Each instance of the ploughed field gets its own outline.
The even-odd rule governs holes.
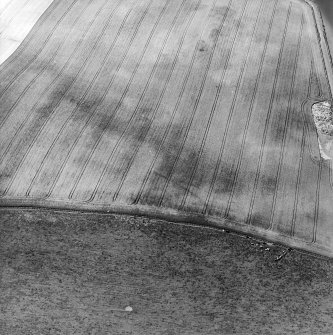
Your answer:
[[[44,207],[151,215],[168,219],[214,225],[256,235],[294,247],[333,256],[333,183],[329,161],[321,158],[311,108],[313,103],[331,99],[332,65],[320,14],[312,4],[302,0],[74,0],[68,1],[54,0],[16,51],[0,67],[0,205]]]

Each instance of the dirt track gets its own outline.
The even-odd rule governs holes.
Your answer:
[[[137,213],[223,226],[328,255],[333,255],[332,186],[329,164],[320,157],[315,129],[311,115],[311,103],[331,98],[332,70],[319,16],[305,1],[228,1],[224,0],[212,1],[101,1],[75,0],[66,2],[54,1],[20,47],[0,68],[0,181],[1,205],[26,205]]]

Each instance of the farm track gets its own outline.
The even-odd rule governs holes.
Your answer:
[[[311,104],[332,98],[333,68],[320,13],[310,2],[298,0],[160,0],[156,1],[54,0],[19,47],[0,67],[0,206],[27,206],[138,214],[219,226],[332,257],[333,253],[332,171],[329,163],[320,157],[315,128],[311,116]]]

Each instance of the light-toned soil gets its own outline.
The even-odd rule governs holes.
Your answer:
[[[273,0],[183,0],[135,1],[77,0],[65,1],[55,0],[12,56],[5,61],[0,68],[0,205],[5,206],[40,206],[143,214],[175,220],[222,226],[327,255],[333,256],[332,193],[333,184],[329,165],[321,159],[311,107],[314,102],[331,99],[332,71],[329,54],[319,13],[307,1]]]

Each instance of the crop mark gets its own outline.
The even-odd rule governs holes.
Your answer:
[[[96,110],[97,110],[98,105],[95,110],[86,122],[84,126],[81,130],[76,139],[72,145],[56,177],[53,183],[49,192],[48,191],[48,196],[50,196],[56,184],[58,179],[64,168],[69,158],[77,143],[79,139],[82,135],[89,124],[90,121],[94,115]],[[115,77],[115,75],[114,75],[107,88],[101,100],[103,101],[109,90],[112,84]],[[171,33],[172,28],[175,24],[176,20],[180,14],[180,10],[179,10],[172,23],[169,30]],[[186,0],[183,0],[182,5],[179,7],[181,8],[183,7]],[[158,58],[160,58],[161,51],[160,53]]]
[[[246,139],[251,118],[254,106],[255,99],[256,97],[263,66],[266,55],[268,44],[275,15],[278,0],[275,0],[272,12],[264,45],[255,82],[252,95],[249,106],[249,111],[247,115],[247,118],[241,144],[240,152],[237,163],[235,171],[234,179],[232,183],[232,187],[227,204],[225,212],[225,216],[228,216],[231,207],[232,201],[234,195],[236,184],[238,177],[240,169],[243,156]]]
[[[116,74],[125,60],[127,54],[132,42],[137,34],[137,29],[132,37],[127,49],[122,58],[120,63],[118,64],[115,72],[112,76],[112,78],[102,96],[99,102],[95,104],[93,111],[86,122],[85,125],[72,145],[70,149],[55,178],[51,185],[50,189],[45,196],[47,199],[51,194],[53,189],[60,175],[63,170],[65,165],[68,160],[70,154],[73,150],[83,132],[86,128],[88,126],[89,122],[94,115],[98,107],[103,101],[109,90],[114,80]],[[65,128],[68,121],[74,116],[75,112],[79,109],[90,89],[92,87],[106,62],[119,36],[121,31],[125,25],[126,21],[132,10],[131,8],[125,16],[119,29],[114,40],[110,46],[107,53],[104,58],[98,71],[94,76],[93,79],[78,103],[78,105],[69,116],[64,123],[57,136],[52,144],[43,160],[43,163],[47,157],[53,147],[54,147],[55,143],[60,136],[60,134]],[[30,192],[33,182],[32,181],[27,193]],[[91,110],[91,107],[86,109]]]
[[[144,46],[143,51],[135,66],[134,70],[132,72],[131,77],[124,91],[113,112],[113,115],[115,115],[120,107],[128,91],[130,86],[146,52],[146,51],[155,31],[159,22],[162,17],[163,12],[161,12],[150,33],[149,37],[148,37]],[[79,176],[76,179],[74,185],[71,190],[68,199],[72,199],[73,195],[80,180],[91,158],[102,138],[106,130],[111,122],[113,118],[110,118],[109,120],[103,128],[89,155],[89,156],[80,172]],[[102,180],[104,173],[105,175],[107,165],[108,165],[110,159],[110,155],[94,189],[89,199],[84,202],[91,202],[93,199]],[[129,122],[135,117],[132,115]],[[111,156],[114,151],[115,149],[114,147]],[[139,22],[142,22],[143,18],[142,16],[142,20]],[[146,14],[148,11],[147,7]],[[151,1],[149,5],[150,7]]]
[[[168,75],[163,87],[162,92],[156,105],[152,116],[144,132],[142,132],[143,138],[138,139],[139,144],[135,147],[134,153],[130,159],[126,169],[122,176],[117,188],[115,192],[113,197],[113,201],[116,201],[117,198],[124,182],[140,147],[144,141],[147,135],[149,129],[154,120],[159,107],[161,103],[175,67],[182,47],[189,27],[197,11],[193,11],[191,16],[187,23],[183,33],[175,56],[172,63],[171,68]],[[196,9],[198,9],[200,5],[200,1],[196,4]],[[164,45],[163,47],[162,49],[164,49]],[[171,28],[170,31],[171,33]]]
[[[296,184],[295,194],[293,211],[292,216],[291,225],[290,236],[294,237],[295,231],[296,219],[297,215],[298,201],[300,186],[301,174],[303,166],[303,159],[305,148],[306,130],[306,126],[304,121],[303,123],[303,129],[302,134],[301,149],[300,153],[299,164],[297,173]],[[308,95],[309,97],[311,86],[310,81],[311,79],[309,80],[308,91]]]
[[[271,212],[269,224],[269,230],[273,230],[273,223],[277,196],[281,172],[282,164],[284,156],[285,144],[286,140],[287,128],[289,122],[290,116],[291,107],[293,95],[297,68],[299,56],[299,52],[302,39],[303,35],[304,20],[304,16],[302,14],[301,22],[298,39],[297,44],[297,48],[294,63],[291,83],[291,87],[288,101],[288,105],[286,113],[286,116],[283,129],[282,144],[280,151],[280,154],[278,166],[276,178],[276,187],[274,192]]]
[[[322,164],[321,160],[319,161],[313,159],[310,147],[310,144],[306,144],[307,138],[310,143],[309,135],[309,125],[306,119],[305,114],[305,105],[310,98],[312,101],[311,96],[311,83],[312,77],[310,74],[309,78],[307,98],[302,104],[303,131],[300,156],[298,171],[297,176],[295,196],[294,205],[291,223],[291,228],[290,235],[293,237],[295,234],[295,229],[297,213],[298,205],[298,200],[300,189],[300,184],[301,174],[303,167],[303,157],[306,145],[309,151],[310,158],[315,164],[319,168],[318,173],[316,191],[316,198],[314,211],[315,213],[314,217],[313,238],[314,243],[316,239],[317,223],[318,219],[319,203],[319,192],[321,176]],[[329,170],[329,175],[331,175],[331,167]],[[311,59],[313,60],[313,56]]]
[[[51,38],[54,32],[55,32],[59,25],[67,15],[73,7],[79,0],[75,0],[68,8],[59,19],[54,27],[49,34],[41,47],[34,55],[29,63],[25,66],[14,76],[12,78],[11,82],[8,83],[4,88],[0,94],[0,100],[4,94],[9,88],[24,71],[28,68],[31,63],[35,61]],[[12,57],[9,62],[5,64],[7,68],[13,61],[15,61],[24,50],[26,48],[22,48],[20,53],[17,53],[16,56]],[[2,127],[3,121],[0,125],[0,129]],[[26,47],[29,46],[27,42]],[[46,21],[46,16],[45,19]]]
[[[233,114],[236,101],[246,65],[249,57],[249,51],[251,48],[261,12],[263,3],[263,1],[261,1],[260,5],[255,22],[254,22],[250,40],[247,51],[242,64],[241,69],[238,80],[231,107],[229,113],[227,121],[226,128],[224,135],[227,136],[229,129],[231,119]],[[211,110],[210,113],[207,125],[206,126],[204,136],[200,146],[199,152],[195,162],[194,167],[191,174],[190,179],[187,185],[185,193],[183,197],[180,205],[180,209],[182,209],[186,202],[195,174],[197,170],[200,159],[203,152],[206,141],[208,135],[215,110],[216,103]],[[221,80],[218,87],[222,87],[222,82]],[[224,147],[224,142],[222,151],[223,153]]]
[[[316,29],[317,43],[320,51],[321,59],[323,66],[329,90],[329,94],[331,101],[333,97],[332,94],[332,89],[329,78],[327,70],[326,63],[321,45],[321,37],[319,31],[318,24],[314,10],[313,6],[306,1],[311,10],[312,15],[314,24]],[[328,44],[326,32],[321,13],[319,12],[320,18],[324,37],[324,41],[326,45],[328,51],[331,68],[333,63],[332,58],[331,51]],[[329,170],[329,181],[332,190],[333,188],[332,170],[333,164],[330,163]],[[317,205],[317,198],[316,200],[316,209],[315,211],[316,215],[314,227],[314,232],[316,232],[317,226],[317,222],[319,202]],[[320,159],[318,163],[319,167],[319,178],[321,178],[322,160]],[[307,134],[309,138],[309,130],[307,124],[306,130],[307,128]],[[317,191],[320,186],[321,185],[317,185]],[[315,235],[313,241],[314,243],[316,239]],[[310,153],[311,152],[310,145],[309,146]],[[322,95],[319,97],[323,98]],[[317,81],[320,83],[320,80]],[[317,78],[319,78],[318,76],[317,74]]]
[[[66,41],[69,36],[69,33],[64,39],[62,43],[60,43],[55,52],[49,60],[49,61],[42,69],[32,80],[25,88],[21,93],[16,101],[9,110],[6,116],[2,122],[0,128],[4,125],[10,114],[15,108],[28,90],[44,71],[48,66],[56,57],[60,48],[64,45]],[[15,133],[12,137],[12,139],[7,146],[0,158],[2,162],[13,144],[13,140],[17,137],[19,133],[26,124],[31,115],[34,113],[40,101],[37,101],[31,109]],[[82,38],[78,44],[60,72],[46,89],[42,92],[41,96],[43,96],[49,89],[52,84],[59,78],[67,64],[69,64],[72,56],[76,51],[82,43],[85,36],[90,29],[92,24],[90,24],[86,30]],[[79,14],[77,18],[72,25],[74,26],[80,18],[80,15]],[[98,17],[96,13],[95,19]],[[83,12],[87,8],[84,8]],[[74,28],[72,26],[71,30]],[[106,1],[104,5],[107,3]]]
[[[151,170],[153,166],[160,151],[161,146],[157,149],[157,152],[154,158],[152,163],[149,168],[147,173],[144,179],[143,185],[145,184],[151,172]],[[173,63],[172,70],[169,75],[169,79],[170,78],[177,60],[180,50],[180,46],[179,48],[176,57]],[[201,51],[202,45],[201,35],[200,38],[197,44],[196,50]],[[185,34],[188,28],[188,27],[192,20],[194,16],[193,16],[189,22],[183,35],[181,44],[182,44],[185,37]],[[163,96],[167,86],[167,82],[164,87],[162,95],[160,97],[159,103],[161,102]],[[135,201],[136,203],[140,197],[142,193],[142,187],[140,187],[139,194],[140,194],[138,198],[138,194]],[[114,200],[115,200],[118,194],[120,189],[119,190],[119,186],[115,194]],[[224,18],[222,21],[221,26],[223,25],[227,12],[226,13]],[[215,1],[211,7],[215,8],[216,0]],[[154,108],[156,113],[159,104]],[[136,155],[137,152],[139,148],[138,146],[135,155]],[[196,7],[197,9],[199,6],[199,2]],[[147,127],[147,131],[149,129],[150,125]],[[175,110],[174,109],[172,116],[173,114],[174,116]],[[124,177],[123,176],[122,181],[123,182],[124,181]],[[133,155],[132,159],[133,161],[135,156],[134,157]],[[173,120],[173,117],[170,119]],[[161,144],[162,145],[163,141],[164,142],[163,140]],[[143,138],[142,143],[144,140]],[[168,126],[167,129],[169,129]]]
[[[139,111],[139,106],[147,90],[157,66],[157,62],[155,62],[154,65],[144,89],[140,96],[139,101],[135,109],[120,136],[116,143],[111,152],[95,187],[90,197],[86,202],[91,202],[96,195],[104,177],[106,173],[108,166],[124,137],[126,132],[129,128]],[[161,18],[162,14],[160,16],[156,22],[147,42],[145,46],[144,51],[141,58],[136,67],[131,78],[131,82],[142,60],[147,49],[151,39],[154,33],[154,31],[158,24]],[[159,50],[158,60],[160,58],[168,37],[171,32],[172,26],[171,24],[169,27],[168,33],[165,38],[163,44],[163,48]],[[128,88],[125,94],[123,94],[120,101],[122,101],[128,92]],[[117,112],[118,107],[122,103],[118,103],[116,110]],[[102,137],[102,136],[98,139],[98,143]],[[176,22],[174,21],[171,23],[173,24]],[[126,87],[129,88],[130,84]],[[105,133],[103,131],[102,135]]]
[[[108,26],[111,21],[112,16],[111,14],[102,30],[100,35],[96,40],[94,44],[81,67],[72,81],[61,95],[60,99],[53,108],[51,113],[47,117],[44,122],[42,126],[33,140],[30,144],[19,164],[15,171],[11,180],[9,184],[4,191],[0,196],[0,198],[5,196],[12,184],[19,170],[38,137],[44,128],[47,122],[57,107],[65,97],[65,93],[69,90],[76,81],[79,75],[84,68],[88,61],[90,56],[94,50]],[[106,1],[96,14],[92,23],[94,22],[98,15],[102,10],[107,1]],[[38,102],[31,109],[32,114],[35,110],[35,107],[37,107]],[[112,13],[112,15],[120,4],[120,1],[117,6]],[[91,26],[86,31],[87,34]],[[72,53],[76,52],[76,48]],[[67,66],[65,62],[64,68]],[[71,58],[69,58],[68,61],[69,62]]]
[[[259,158],[257,166],[255,178],[254,185],[251,197],[249,212],[246,220],[247,224],[251,224],[251,217],[257,189],[258,185],[261,168],[262,161],[267,134],[268,130],[268,126],[272,110],[278,78],[280,70],[281,61],[284,48],[286,35],[289,23],[290,13],[291,13],[292,3],[289,4],[288,10],[282,38],[278,59],[276,70],[274,78],[273,86],[271,95],[268,109],[265,123],[261,146],[260,149]]]
[[[162,193],[159,200],[158,206],[161,206],[164,197],[168,186],[173,175],[173,172],[176,166],[182,152],[187,139],[188,134],[192,125],[193,120],[203,91],[207,76],[211,63],[217,42],[215,39],[213,49],[211,52],[203,77],[199,91],[199,93],[196,97],[195,103],[188,123],[185,129],[185,136],[184,136],[179,150],[175,160],[174,161],[163,188]],[[229,51],[229,58],[233,48],[235,40],[237,36],[240,25],[241,19],[243,16],[248,3],[248,1],[246,1],[244,6],[239,20],[235,30],[235,34],[233,40],[232,45]]]
[[[323,100],[327,100],[327,97],[323,96],[323,91],[321,87],[321,82],[317,67],[314,62],[314,57],[312,47],[311,48],[311,66],[310,83],[312,83],[312,78],[314,77],[318,86],[319,94],[313,97],[311,89],[308,95],[308,100],[311,100],[313,102],[319,102]],[[310,124],[305,115],[305,103],[303,103],[302,108],[302,114],[305,132],[307,140],[307,144],[306,145],[310,154],[310,157],[313,162],[317,166],[321,164],[320,154],[318,155],[319,159],[314,159],[314,155],[311,148],[311,143],[310,134],[311,130],[309,128]],[[329,180],[331,189],[333,190],[333,182],[332,169],[333,167],[331,162],[329,168]],[[313,17],[316,26],[317,38],[317,43],[319,48],[321,49],[320,40],[320,35],[318,31],[317,22],[314,16]],[[321,60],[324,66],[325,65],[325,61],[322,55]],[[330,88],[330,84],[326,75],[326,80],[328,81],[328,85]],[[313,15],[314,15],[312,7],[310,5]],[[311,131],[316,132],[316,130],[314,129]],[[325,72],[325,68],[323,65],[324,70]]]
[[[152,161],[141,185],[134,201],[133,200],[133,204],[137,204],[141,197],[145,188],[157,159],[162,149],[163,145],[170,130],[175,116],[178,109],[186,87],[190,74],[191,74],[195,59],[199,50],[199,44],[198,42],[190,60],[188,69],[184,78],[182,84],[175,106],[173,110],[167,126],[160,143],[156,151]],[[203,34],[204,30],[201,30],[201,33],[199,39],[200,40]],[[230,0],[228,9],[232,1]]]
[[[301,109],[303,122],[303,126],[301,146],[299,162],[296,181],[296,186],[293,211],[291,225],[290,235],[292,238],[295,234],[295,229],[296,221],[298,206],[298,200],[299,196],[300,186],[301,175],[303,167],[303,160],[306,143],[308,123],[305,117],[305,110],[304,112],[305,105],[312,95],[312,79],[314,75],[317,80],[320,94],[321,97],[321,91],[319,79],[317,73],[314,73],[316,70],[314,66],[313,53],[311,48],[311,63],[310,74],[308,80],[307,98],[302,102]],[[311,151],[309,147],[308,148],[311,158]]]
[[[85,91],[83,95],[78,102],[77,105],[69,116],[63,124],[54,140],[49,148],[40,165],[26,193],[26,196],[29,196],[31,190],[34,182],[38,176],[43,166],[57,141],[60,137],[68,122],[75,114],[76,111],[79,110],[84,101],[85,98],[96,81],[104,66],[107,61],[110,54],[119,37],[122,30],[129,16],[133,9],[130,9],[126,14],[118,30],[115,38],[111,44],[98,70],[93,77],[89,85]],[[127,54],[128,48],[122,58],[121,62],[118,64],[116,72],[113,74],[111,82],[112,83],[114,78],[117,71],[121,66]],[[90,107],[94,107],[96,111],[100,104],[105,96],[109,90],[106,90],[103,95],[101,100],[94,106],[88,106],[87,110],[93,109]],[[45,198],[49,197],[50,191],[46,194]],[[52,189],[56,182],[52,182],[51,189]],[[59,176],[59,171],[56,177],[56,181]],[[136,35],[135,33],[132,37],[133,39]],[[129,45],[131,45],[132,39]],[[91,114],[94,115],[94,112]]]
[[[232,45],[228,53],[226,61],[222,72],[219,80],[219,84],[217,90],[214,100],[212,110],[215,110],[219,99],[226,73],[230,58],[233,49],[240,25],[241,20],[244,14],[246,6],[247,6],[247,1],[246,4],[243,9],[241,17],[238,21],[238,25],[236,31],[236,33],[232,42]],[[219,153],[216,165],[214,171],[211,183],[210,184],[209,190],[207,195],[205,201],[202,211],[202,214],[206,214],[209,202],[213,191],[214,185],[216,181],[219,167],[221,163],[222,157],[222,150],[221,148],[224,147],[225,137],[226,134],[224,133],[222,144]]]
[[[321,162],[319,162],[319,166],[318,176],[316,171],[317,182],[317,186],[316,191],[313,191],[313,193],[316,192],[315,216],[315,220],[312,233],[313,233],[312,238],[312,242],[315,243],[317,238],[316,236],[319,212],[319,208],[320,192],[321,194],[320,188],[323,184],[324,180],[321,180],[324,178],[324,174],[322,177],[322,168],[325,168],[325,164]],[[292,236],[294,235],[295,231],[295,223],[297,214],[297,209],[299,199],[298,199],[301,186],[299,184],[302,177],[302,168],[304,169],[303,163],[302,159],[298,163],[297,177],[296,186],[296,190],[294,202],[294,206],[293,219],[292,223],[291,232]],[[160,152],[160,150],[159,150],[157,155],[155,155],[154,160],[151,166],[151,168],[146,175],[144,180],[140,188],[140,190],[135,199],[134,202],[138,202],[140,199],[141,195],[145,188],[146,183],[149,179],[149,177],[156,163],[156,161]],[[239,164],[241,164],[242,157],[245,144],[243,145],[245,142],[248,135],[247,134],[249,125],[251,118],[252,108],[247,116],[247,119],[245,125],[246,133],[241,135],[243,135],[242,145],[240,155],[235,159],[237,159]],[[213,119],[213,116],[209,116],[206,128],[204,130],[203,128],[204,134],[204,141],[200,143],[200,141],[198,146],[200,145],[199,155],[200,159],[204,154],[204,144],[209,133],[211,131],[209,127],[210,127],[211,119]],[[309,125],[307,122],[304,122],[303,127],[303,131],[301,141],[301,147],[300,158],[302,158],[304,154],[304,151],[308,148],[304,147],[307,145],[307,140],[306,135],[308,135],[308,132],[307,132]],[[125,170],[123,177],[120,184],[119,183],[118,188],[115,194],[114,200],[116,200],[117,196],[119,192],[123,186],[122,184],[126,177],[133,160],[137,156],[140,145],[137,145],[136,150],[135,148],[134,154],[131,158],[130,163],[127,170]],[[49,197],[55,185],[58,180],[58,178],[62,172],[64,167],[73,151],[71,149],[68,156],[66,156],[66,158],[65,163],[60,167],[62,168],[58,173],[58,174],[51,187],[51,188],[48,193]],[[232,184],[232,193],[231,193],[228,201],[232,201],[232,197],[234,196],[234,191],[237,185],[236,184],[238,176],[239,170],[240,169],[237,164],[236,172],[235,176],[231,176],[234,178]],[[285,159],[283,155],[285,154],[286,130],[283,134],[282,148],[280,153],[279,165],[280,163],[281,165],[284,159]],[[182,206],[186,204],[186,198],[191,189],[193,183],[192,178],[194,178],[195,174],[196,173],[192,172],[191,179],[185,194],[182,202]],[[318,69],[320,72],[320,78],[316,78],[318,79],[318,85],[322,84],[324,88],[324,90],[326,90],[324,77],[323,70],[320,66]],[[278,186],[275,186],[280,177],[278,177],[277,180],[270,180],[269,183],[275,191],[274,197],[277,192],[278,192]],[[254,220],[257,219],[259,220],[259,216],[256,216],[256,213],[251,213],[250,220],[253,223]],[[194,56],[192,66],[194,63],[195,59],[198,55],[199,51],[199,49],[197,46],[194,53],[193,54]],[[140,141],[143,143],[146,139],[146,134],[142,133],[141,135],[140,133]],[[91,105],[87,104],[85,108],[94,114],[97,109],[93,111],[91,109]],[[173,118],[169,121],[171,121],[170,126],[167,130],[167,134],[172,126],[173,126],[174,118]],[[78,140],[74,136],[72,140],[76,139],[75,140],[73,148],[77,147]],[[164,136],[159,148],[162,148],[162,145],[165,141],[167,135],[166,134],[164,138]],[[287,125],[289,121],[289,112],[285,120],[285,125]],[[148,125],[149,125],[148,130],[151,126],[151,123],[156,117],[154,113],[153,114],[153,118]],[[180,150],[184,150],[183,154],[181,151],[180,155],[184,154],[184,152],[186,156],[187,152],[184,151],[188,149],[184,146],[185,147]],[[258,174],[258,178],[260,178],[261,168],[261,164],[259,167],[259,172],[257,171]],[[253,101],[255,101],[255,92],[251,92]],[[194,168],[196,171],[199,158],[196,158],[197,160]],[[295,84],[295,87],[297,83],[298,82],[294,83],[294,77],[293,75],[292,88]],[[258,83],[260,79],[260,72],[259,74],[258,72],[257,77]],[[331,174],[332,174],[331,170],[329,170],[330,178],[331,183],[332,181]],[[105,176],[102,176],[103,180],[102,181],[106,180],[107,175],[105,173]],[[167,83],[162,83],[165,85],[170,85],[169,80],[168,78]],[[164,92],[164,88],[160,97],[160,99],[162,99]],[[210,37],[214,39],[216,31],[215,31],[213,35]],[[314,73],[316,69],[311,69],[311,73]],[[252,196],[254,197],[258,196],[254,193],[252,193]],[[226,211],[226,215],[228,216],[229,212],[229,211],[230,210]],[[274,94],[276,95],[279,93],[274,91],[273,95]],[[229,129],[228,131],[231,132],[229,126],[225,129]],[[288,101],[288,109],[290,108],[290,104]],[[180,146],[180,143],[178,143],[177,148],[181,147]],[[190,130],[192,130],[193,126],[194,125],[190,126]],[[89,119],[86,124],[88,125],[89,123],[90,118]],[[273,98],[275,102],[276,100],[276,96]],[[257,198],[252,198],[255,200],[253,200],[255,203],[256,199]],[[79,136],[84,133],[80,132]],[[95,192],[99,191],[98,187]],[[264,61],[265,55],[261,55],[264,57],[263,60]],[[281,66],[283,66],[283,62],[281,62]],[[255,90],[259,89],[255,86]],[[319,89],[320,95],[322,94],[322,93]],[[184,127],[185,130],[186,125],[186,123],[183,127]],[[53,148],[53,144],[56,142],[52,142],[52,146]],[[51,148],[45,148],[51,150],[53,149]],[[279,176],[279,171],[280,167],[278,169],[278,174]],[[257,192],[256,188],[253,192]],[[190,72],[192,69],[192,67],[190,67]],[[272,116],[267,117],[271,119]],[[264,150],[266,148],[260,147]],[[274,211],[272,211],[272,216],[274,213]],[[241,76],[237,79],[240,80]],[[275,91],[278,91],[277,87]],[[45,115],[47,111],[45,109]],[[267,118],[266,120],[266,126],[267,124]],[[146,123],[144,128],[146,129]],[[57,136],[58,138],[59,136],[59,132]],[[145,136],[142,139],[141,136]],[[265,145],[265,142],[263,142],[263,145]],[[274,201],[274,207],[275,205],[275,199]],[[311,201],[311,205],[313,206],[313,204]],[[173,66],[172,68],[171,66],[172,70],[171,73],[173,70]],[[296,71],[295,68],[294,66],[294,71]],[[313,58],[312,60],[312,65],[313,63]],[[274,64],[275,62],[277,60],[274,60]],[[149,118],[150,116],[152,114],[149,114]],[[188,155],[190,156],[188,157],[194,157],[192,156]],[[310,230],[313,227],[311,226]],[[308,97],[309,99],[309,95],[308,93]],[[118,123],[117,121],[117,125],[118,127]],[[265,137],[265,141],[267,140]],[[39,168],[41,169],[41,165]],[[99,177],[97,174],[97,178]],[[251,207],[252,211],[253,207]],[[301,210],[301,208],[298,209],[299,210]],[[303,86],[306,86],[306,82],[305,85]],[[313,215],[312,211],[311,214]],[[299,71],[298,68],[297,71]],[[126,132],[129,133],[129,131]],[[189,141],[189,139],[186,140]],[[46,157],[43,158],[46,159]],[[28,192],[27,195],[29,195]],[[310,208],[313,209],[313,207]],[[273,220],[270,221],[273,222]],[[19,77],[18,80],[20,79]],[[290,100],[290,95],[289,98]],[[250,107],[253,108],[255,107]],[[38,118],[38,113],[37,116]],[[131,153],[132,155],[132,150]],[[304,164],[305,166],[305,161]],[[332,187],[332,182],[331,185]],[[257,186],[258,188],[258,183]]]
[[[71,26],[70,30],[66,36],[62,41],[57,47],[50,58],[49,58],[47,63],[41,68],[41,70],[29,83],[19,95],[14,103],[8,111],[6,115],[0,124],[0,129],[4,125],[11,113],[15,108],[21,100],[22,98],[25,94],[35,82],[45,71],[48,67],[53,61],[58,54],[59,51],[63,46],[67,40],[70,35],[70,31],[72,31],[83,12],[87,9],[92,0],[91,0],[83,10],[82,10],[80,15],[78,15]],[[22,124],[24,125],[26,121],[30,114],[29,113],[25,120]],[[13,138],[17,135],[16,133]]]

